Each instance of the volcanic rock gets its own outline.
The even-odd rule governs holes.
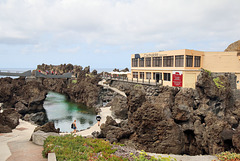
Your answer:
[[[19,114],[13,109],[7,109],[2,112],[4,113],[0,113],[0,124],[1,128],[0,129],[0,133],[2,133],[11,132],[13,128],[14,129],[19,123]]]
[[[45,112],[39,112],[35,113],[27,114],[22,118],[26,121],[28,121],[34,123],[38,125],[43,125],[48,122],[48,120],[47,116]]]
[[[39,130],[45,132],[52,132],[59,133],[60,131],[59,127],[57,130],[55,127],[54,123],[53,122],[49,122],[41,126],[36,127],[34,130],[34,132],[38,131]]]
[[[114,117],[115,115],[115,118],[122,119],[124,120],[128,118],[128,111],[127,102],[127,98],[122,96],[118,96],[114,97],[114,98],[111,104],[111,110]]]

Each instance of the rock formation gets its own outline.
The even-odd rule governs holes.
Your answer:
[[[3,113],[0,113],[0,133],[5,133],[12,132],[12,129],[16,128],[16,127],[19,123],[19,114],[13,109],[6,109],[8,110],[4,110]]]
[[[118,119],[122,119],[124,120],[128,118],[128,111],[127,102],[127,98],[119,95],[115,97],[114,98],[111,103],[111,109],[113,116],[116,116],[114,117]]]
[[[240,40],[237,41],[229,45],[225,50],[226,51],[240,51]]]
[[[239,101],[234,99],[233,94],[234,94],[230,87],[229,79],[229,75],[227,74],[213,78],[211,73],[203,70],[198,77],[198,81],[196,85],[196,89],[178,88],[161,86],[157,89],[136,88],[134,87],[127,93],[128,120],[118,124],[111,119],[109,117],[105,124],[102,123],[100,137],[104,137],[108,139],[112,142],[121,142],[133,146],[138,149],[153,152],[163,153],[184,154],[194,155],[203,154],[216,154],[227,150],[231,151],[240,152],[239,145],[240,139],[239,135],[240,131],[239,120],[240,120]],[[150,98],[148,91],[156,91]]]
[[[8,109],[15,109],[23,118],[25,115],[29,115],[28,119],[33,121],[35,123],[43,124],[47,122],[46,117],[45,111],[43,107],[43,103],[46,97],[47,92],[45,88],[39,82],[35,81],[26,82],[24,78],[13,79],[11,78],[1,78],[0,81],[0,102],[3,102],[3,108]],[[35,113],[39,113],[40,114],[35,114]]]
[[[96,70],[93,75],[90,72],[90,67],[83,68],[80,66],[74,66],[70,64],[57,66],[47,65],[43,64],[38,66],[38,70],[47,70],[51,71],[55,70],[59,74],[71,71],[77,73],[77,79],[68,79],[70,80],[62,79],[49,79],[45,78],[31,79],[25,80],[25,78],[21,77],[17,79],[7,78],[0,78],[0,102],[3,103],[2,106],[3,109],[15,109],[21,116],[24,120],[32,122],[39,125],[43,125],[48,121],[45,110],[43,107],[43,104],[46,97],[48,91],[54,91],[66,95],[68,99],[77,103],[83,103],[89,107],[94,108],[98,107],[99,101],[99,95],[101,88],[97,84],[100,79],[96,74]]]

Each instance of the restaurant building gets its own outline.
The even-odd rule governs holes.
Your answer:
[[[212,72],[225,73],[233,73],[237,76],[236,87],[240,90],[240,83],[239,85],[240,75],[240,52],[209,52],[192,50],[186,49],[181,50],[165,51],[148,53],[136,54],[131,54],[131,75],[129,76],[132,80],[142,82],[140,81],[158,82],[165,86],[174,86],[178,87],[195,88],[195,84],[197,77],[200,72],[202,68],[208,70]]]

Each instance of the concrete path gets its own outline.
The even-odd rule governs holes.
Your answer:
[[[98,85],[100,85],[109,89],[111,89],[111,90],[116,92],[125,97],[127,97],[125,93],[117,89],[118,88],[111,87],[108,85],[107,85],[103,83],[107,81],[105,80],[103,80],[99,82]]]
[[[20,120],[20,124],[14,129],[12,133],[1,133],[0,136],[0,161],[6,161],[4,160],[11,161],[45,161],[48,159],[43,158],[41,154],[43,147],[35,144],[30,141],[29,140],[36,126],[28,122]]]

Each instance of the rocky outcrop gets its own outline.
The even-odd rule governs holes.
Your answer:
[[[162,86],[157,89],[133,87],[131,91],[127,92],[128,120],[123,124],[117,124],[112,121],[101,126],[101,134],[98,136],[104,136],[112,142],[121,142],[139,149],[152,152],[196,155],[201,154],[216,154],[227,150],[232,151],[239,152],[239,137],[240,130],[239,126],[240,116],[239,112],[240,102],[233,97],[229,81],[228,75],[224,75],[213,78],[210,72],[203,70],[199,76],[195,89],[167,87]],[[149,91],[155,91],[155,94],[153,94],[149,97]],[[125,129],[127,135],[119,135],[123,133],[122,129]]]
[[[39,125],[43,125],[48,122],[48,118],[47,117],[46,112],[39,112],[35,113],[27,114],[22,118],[26,121],[28,121],[35,124]]]
[[[240,40],[237,41],[229,45],[225,50],[226,51],[240,51]]]
[[[118,96],[114,97],[114,98],[111,103],[111,110],[114,117],[118,119],[122,119],[124,120],[128,118],[128,111],[127,102],[127,98],[122,96]]]
[[[34,132],[38,131],[39,130],[45,132],[52,132],[59,133],[60,131],[59,127],[57,130],[55,127],[54,123],[53,122],[49,122],[41,126],[36,127],[34,130]]]
[[[1,78],[0,81],[0,102],[3,102],[3,105],[2,105],[4,109],[8,109],[12,108],[14,109],[23,117],[26,115],[31,115],[35,117],[35,118],[31,120],[35,122],[34,123],[38,124],[38,123],[42,124],[47,121],[41,121],[39,122],[39,119],[35,119],[38,118],[39,118],[39,114],[37,117],[33,114],[38,113],[45,113],[45,111],[43,107],[43,103],[46,97],[47,92],[44,86],[40,83],[36,81],[31,81],[27,82],[26,83],[25,78],[21,78],[16,79],[8,78]],[[44,120],[47,117],[43,117]]]
[[[16,127],[19,123],[19,114],[13,109],[6,109],[8,110],[4,110],[3,113],[0,113],[0,133],[5,133],[12,132],[12,129],[16,128]]]

